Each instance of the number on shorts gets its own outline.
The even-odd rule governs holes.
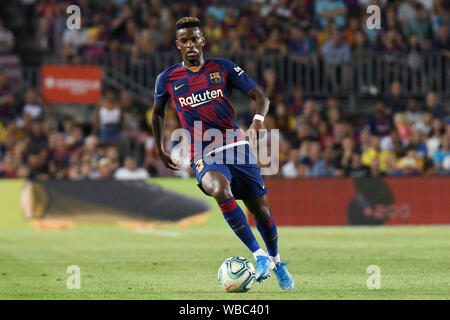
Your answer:
[[[203,159],[199,159],[196,163],[196,168],[197,172],[201,172],[203,170],[204,166]]]

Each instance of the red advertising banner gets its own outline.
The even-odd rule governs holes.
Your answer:
[[[327,225],[331,226],[348,225],[409,225],[432,224],[450,224],[450,177],[406,177],[404,178],[322,179],[278,179],[265,178],[265,185],[269,188],[268,199],[271,210],[274,214],[277,225]],[[254,223],[252,217],[249,222]]]
[[[101,99],[102,87],[102,68],[98,66],[47,65],[43,65],[41,72],[41,90],[44,101],[55,103],[96,103]]]

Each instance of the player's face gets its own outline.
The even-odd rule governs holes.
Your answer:
[[[197,61],[201,59],[202,53],[203,48],[205,44],[205,39],[200,29],[196,27],[194,28],[184,28],[177,31],[177,35],[176,44],[177,47],[181,52],[183,60],[190,61]]]

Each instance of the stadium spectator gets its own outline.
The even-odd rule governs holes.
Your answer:
[[[39,97],[34,89],[31,88],[26,91],[25,96],[25,104],[22,111],[22,117],[23,121],[27,122],[32,119],[42,119],[45,113],[49,113],[50,111],[48,105],[42,102],[42,99]]]
[[[436,33],[435,38],[433,42],[433,49],[441,53],[447,57],[450,57],[450,39],[448,27],[449,26],[443,25],[441,26],[440,26]]]
[[[298,169],[296,163],[297,165],[298,157],[298,150],[296,149],[291,149],[287,160],[281,167],[281,176],[285,178],[294,178],[298,177]]]
[[[292,90],[292,94],[289,95],[287,99],[287,106],[288,104],[290,110],[295,116],[301,114],[303,111],[305,101],[304,100],[303,91],[302,87],[298,86],[297,86]]]
[[[144,122],[145,106],[136,99],[133,98],[133,93],[129,90],[123,90],[120,94],[120,102],[119,100],[120,107],[123,112],[124,122],[124,127],[128,129],[134,129],[143,128]]]
[[[219,43],[221,48],[220,49],[221,52],[227,52],[231,54],[240,52],[244,52],[248,50],[249,49],[249,45],[247,41],[241,36],[240,37],[238,30],[234,27],[230,27],[232,28],[229,28],[227,33],[227,37],[223,38]]]
[[[426,94],[425,101],[425,107],[424,109],[431,112],[432,116],[440,119],[444,119],[446,116],[446,111],[442,105],[438,103],[438,101],[436,93],[432,91],[431,91]]]
[[[109,89],[106,93],[104,98],[98,105],[96,110],[95,115],[93,126],[93,132],[98,134],[100,143],[105,144],[118,143],[120,136],[122,126],[123,118],[123,113],[121,108],[116,98],[116,94],[113,90]]]
[[[428,135],[431,131],[431,125],[433,117],[431,112],[428,110],[424,110],[422,113],[422,117],[420,121],[415,123],[413,127],[414,130],[418,130],[422,132],[423,134]]]
[[[398,160],[397,168],[398,166],[397,175],[400,176],[419,176],[421,173],[423,169],[423,161],[419,158],[418,157],[416,151],[413,149],[408,148],[405,155]]]
[[[4,71],[0,70],[0,123],[5,124],[10,118],[14,112],[13,107],[14,109],[14,104],[16,100],[8,83],[6,75]]]
[[[444,133],[443,123],[442,123],[441,119],[437,118],[434,118],[432,124],[432,129],[429,137],[426,141],[427,154],[428,158],[432,159],[435,153],[439,147]]]
[[[218,54],[220,51],[220,44],[221,40],[223,37],[222,29],[218,24],[216,21],[216,17],[210,14],[206,16],[205,22],[205,26],[203,27],[203,31],[205,36],[208,41],[208,47],[207,47],[212,54]]]
[[[386,170],[386,158],[389,156],[395,158],[395,154],[391,151],[385,150],[381,150],[380,145],[380,138],[376,136],[371,136],[371,147],[362,153],[361,158],[363,166],[364,165],[371,168],[371,174],[377,176]]]
[[[316,52],[317,48],[316,49],[316,44],[314,40],[308,37],[307,33],[299,27],[293,24],[289,31],[289,36],[288,51],[293,54],[298,56],[304,59],[300,61],[306,61],[305,56]]]
[[[123,162],[123,167],[119,168],[114,174],[114,178],[118,180],[132,180],[147,179],[149,176],[148,172],[145,169],[141,168],[137,168],[135,159],[134,158],[130,156],[126,156]]]
[[[443,168],[444,160],[450,156],[450,136],[445,134],[442,138],[440,147],[437,149],[433,156],[433,160],[435,172],[440,175],[445,175],[447,171]]]
[[[404,29],[410,21],[411,22],[415,17],[416,19],[416,11],[415,0],[403,0],[399,5],[397,9],[397,19],[402,25]]]
[[[396,113],[394,116],[394,122],[395,128],[399,135],[401,142],[406,146],[409,142],[409,138],[413,129],[413,126],[408,122],[406,117],[404,113]]]
[[[105,49],[103,45],[98,41],[98,36],[96,33],[91,30],[92,31],[88,31],[88,35],[86,43],[81,46],[78,51],[78,54],[85,57],[86,61],[89,63],[94,63],[96,56],[101,56],[105,51]]]
[[[286,137],[292,137],[290,136],[294,133],[295,127],[295,118],[288,108],[286,107],[285,103],[281,101],[276,104],[275,109],[275,127],[279,129],[282,135]]]
[[[218,23],[222,23],[224,20],[226,16],[226,9],[222,4],[220,0],[213,0],[211,5],[209,6],[208,7],[206,11],[206,15],[210,15],[214,17],[218,22]]]
[[[14,49],[15,43],[15,38],[13,33],[5,27],[4,22],[1,18],[0,21],[0,53],[5,53],[10,52]]]
[[[395,81],[391,83],[390,89],[390,93],[384,101],[386,107],[389,114],[395,114],[396,112],[400,112],[405,111],[406,107],[406,102],[402,94],[402,87],[400,83],[401,82]]]
[[[423,135],[421,131],[416,130],[412,132],[407,149],[410,149],[415,151],[416,159],[417,157],[420,161],[421,169],[423,169],[425,164],[425,160],[427,156],[427,149],[425,141],[425,135]]]
[[[416,16],[406,23],[405,32],[405,36],[409,36],[412,34],[416,34],[420,40],[425,41],[431,39],[433,31],[430,18],[425,8],[420,4],[416,4]]]
[[[281,33],[281,32],[278,28],[274,28],[276,29],[271,30],[267,39],[262,44],[258,49],[258,52],[265,55],[272,54],[283,54],[283,55],[287,53],[287,47],[283,40]]]
[[[318,156],[321,154],[320,149],[320,144],[314,141],[310,146],[310,158],[309,158],[311,162],[310,167],[311,173],[311,177],[334,177],[335,169],[332,163],[333,155],[331,149],[325,149],[321,156]]]
[[[87,28],[75,29],[69,30],[71,29],[66,28],[62,36],[61,54],[62,54],[63,61],[67,63],[72,62],[80,62],[80,57],[78,56],[79,50],[82,47],[88,42],[88,32]]]
[[[345,29],[344,34],[345,41],[352,47],[355,41],[355,37],[361,27],[361,22],[360,22],[358,17],[354,17],[349,20],[349,22],[348,27]]]
[[[368,37],[364,31],[360,29],[359,29],[355,31],[354,32],[353,37],[353,41],[351,45],[352,52],[357,53],[367,53],[368,50],[370,50],[370,44],[368,38]]]
[[[326,65],[339,65],[343,63],[346,63],[350,61],[350,48],[345,41],[341,32],[337,30],[334,30],[331,39],[325,42],[322,48],[322,52],[324,60]]]
[[[16,173],[17,163],[14,157],[13,153],[9,152],[3,157],[3,161],[0,164],[0,178],[14,178],[16,177]]]
[[[370,168],[362,164],[361,157],[362,156],[358,153],[353,153],[351,157],[351,161],[344,167],[345,169],[345,176],[355,178],[364,178],[369,177],[371,173]]]
[[[422,115],[422,114],[418,108],[417,105],[416,99],[412,98],[409,98],[407,101],[407,109],[405,113],[406,118],[408,122],[413,124],[413,125],[418,122],[421,121]]]
[[[336,169],[343,170],[347,167],[348,167],[352,160],[352,155],[357,151],[356,148],[353,137],[348,136],[350,137],[345,137],[342,141],[341,145],[336,146],[334,148],[336,152],[334,161]]]
[[[392,129],[389,135],[385,136],[384,137],[380,139],[380,149],[383,151],[389,151],[393,152],[396,156],[400,156],[403,152],[404,148],[404,146],[400,138],[400,136],[397,130],[396,129]]]
[[[45,134],[43,125],[41,121],[37,120],[33,120],[30,124],[28,131],[29,136],[30,140],[30,144],[31,150],[38,152],[46,148],[47,146],[47,137]]]
[[[334,30],[331,39],[326,41],[322,47],[322,53],[328,78],[331,82],[332,87],[336,89],[338,85],[343,85],[348,82],[349,70],[349,63],[351,58],[349,45],[345,41],[342,34],[339,30]]]
[[[108,158],[104,157],[99,160],[97,164],[97,168],[95,169],[90,173],[89,178],[94,180],[103,179],[112,179],[113,177],[113,171],[111,165],[111,160]]]
[[[278,100],[279,95],[280,91],[280,87],[281,87],[277,79],[277,76],[275,70],[269,68],[264,71],[264,76],[262,86],[264,90],[265,94],[269,99],[271,103],[272,104],[277,102]],[[272,113],[275,111],[274,108],[270,108],[268,112]]]
[[[317,0],[315,6],[315,11],[318,17],[319,23],[322,28],[326,25],[329,20],[333,20],[339,28],[343,28],[346,24],[346,18],[347,8],[343,1],[339,0]]]
[[[392,119],[388,114],[384,105],[382,101],[378,101],[375,105],[375,109],[373,114],[369,118],[367,122],[371,134],[383,137],[388,134],[391,130],[393,126]]]
[[[322,155],[320,144],[317,142],[303,142],[302,146],[305,151],[302,151],[302,148],[300,148],[302,156],[301,160],[301,164],[308,166],[308,176],[313,177],[317,177],[328,176],[329,172],[327,164],[325,160]]]
[[[68,160],[70,155],[70,151],[67,147],[64,140],[64,133],[55,131],[50,134],[48,141],[48,147],[50,151],[51,158],[55,161],[57,165],[61,167],[66,164]]]
[[[412,72],[418,73],[418,71],[423,64],[423,54],[422,56],[423,49],[423,45],[419,41],[417,34],[411,34],[407,40],[407,47],[408,52],[406,58],[406,62]],[[413,83],[413,85],[417,85],[417,76],[409,81]],[[415,80],[416,83],[412,82]]]
[[[21,163],[17,165],[17,167],[15,177],[15,178],[22,179],[28,179],[31,177],[31,173],[30,169],[26,164],[22,163]],[[0,174],[1,176],[1,172]]]

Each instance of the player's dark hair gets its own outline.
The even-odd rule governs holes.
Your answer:
[[[196,27],[200,28],[200,20],[196,17],[183,17],[178,20],[177,21],[175,27],[176,25],[176,30],[182,29],[185,28],[191,28]]]

